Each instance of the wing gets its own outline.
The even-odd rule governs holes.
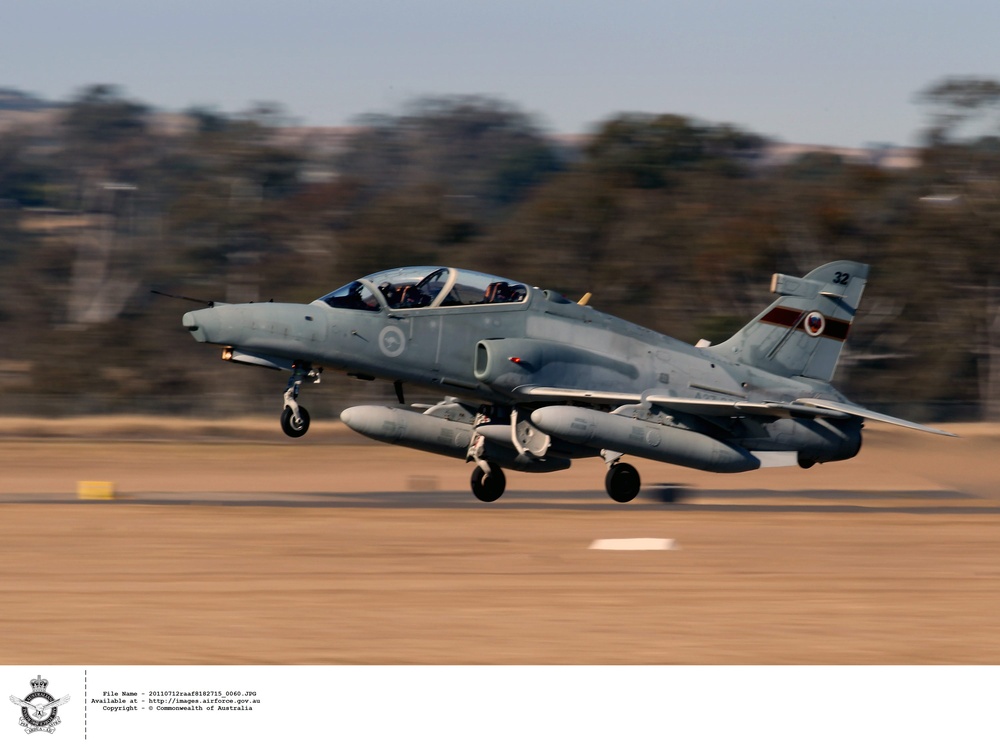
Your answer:
[[[799,399],[794,403],[806,407],[814,407],[822,410],[837,412],[929,433],[952,437],[957,437],[954,433],[916,423],[870,410],[858,405],[818,399]]]
[[[13,695],[10,695],[9,698],[11,702],[17,705],[24,707],[32,707],[30,704]]]
[[[564,388],[527,386],[514,391],[535,398],[563,401],[568,400],[583,400],[597,403],[620,404],[649,402],[666,409],[707,417],[727,417],[751,415],[774,417],[788,417],[793,415],[822,416],[830,418],[848,418],[850,414],[794,403],[733,401],[684,398],[653,394],[649,395]]]
[[[779,418],[797,416],[806,416],[842,419],[854,416],[939,435],[955,437],[953,433],[873,411],[855,404],[812,398],[804,398],[791,402],[760,402],[713,400],[674,397],[654,394],[650,395],[564,388],[530,387],[519,388],[516,392],[535,398],[557,400],[584,400],[603,403],[639,403],[646,401],[670,410],[706,417],[728,417],[754,415]]]
[[[43,711],[53,707],[61,706],[70,701],[70,695],[67,695],[59,699],[51,702],[50,702],[43,706]]]
[[[785,418],[793,416],[823,416],[829,418],[849,418],[848,414],[841,412],[820,410],[815,407],[805,406],[797,403],[729,401],[677,398],[659,395],[649,395],[644,399],[663,408],[701,416],[721,416],[726,417],[754,415],[776,418]]]

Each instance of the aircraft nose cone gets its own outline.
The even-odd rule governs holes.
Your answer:
[[[202,342],[207,342],[211,340],[212,333],[217,327],[216,320],[212,308],[185,313],[182,319],[182,323],[197,341]]]

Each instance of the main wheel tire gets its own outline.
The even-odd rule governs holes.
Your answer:
[[[617,463],[609,468],[605,479],[606,491],[613,500],[619,503],[627,503],[634,499],[641,487],[641,481],[638,471],[631,465],[627,463]]]
[[[490,463],[490,470],[488,474],[478,465],[474,470],[471,477],[471,485],[474,495],[481,501],[489,503],[496,501],[504,492],[506,484],[505,476],[502,470],[494,464]]]
[[[286,406],[283,410],[281,416],[281,428],[286,435],[293,438],[297,438],[302,436],[308,431],[310,423],[310,417],[306,408],[300,405],[298,408],[298,418],[294,416],[291,408]]]

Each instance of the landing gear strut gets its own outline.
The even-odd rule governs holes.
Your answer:
[[[293,370],[288,382],[288,386],[283,394],[284,406],[280,419],[283,432],[290,437],[297,438],[303,436],[308,430],[310,423],[310,417],[306,408],[297,403],[297,399],[303,379],[309,378],[315,383],[319,383],[322,370],[317,371],[312,369],[310,365],[296,362],[293,366]]]
[[[506,484],[505,476],[500,467],[492,463],[486,463],[486,469],[481,465],[477,465],[471,476],[471,485],[473,493],[479,500],[488,503],[496,501],[503,494]]]

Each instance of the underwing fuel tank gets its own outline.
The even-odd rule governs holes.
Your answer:
[[[570,442],[712,472],[725,473],[743,472],[758,469],[762,463],[748,451],[697,432],[643,421],[624,416],[571,406],[550,406],[533,411],[531,421],[540,430],[554,437]]]
[[[385,406],[364,405],[345,409],[341,414],[342,421],[353,430],[372,439],[392,444],[399,444],[441,455],[465,458],[474,432],[471,424]]]
[[[348,427],[363,435],[375,440],[466,460],[472,440],[478,434],[473,424],[408,410],[374,405],[364,405],[345,409],[341,414],[341,418]],[[483,441],[482,459],[522,472],[552,472],[568,468],[571,464],[568,459],[557,457],[538,458],[517,452],[513,447],[500,444],[494,436]]]

